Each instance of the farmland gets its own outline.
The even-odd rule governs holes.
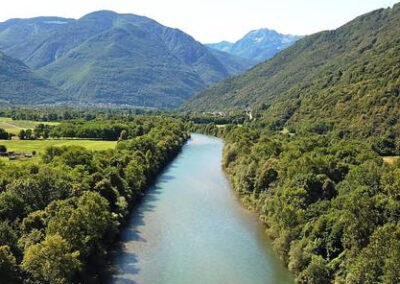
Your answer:
[[[99,151],[111,149],[115,148],[117,142],[113,141],[86,140],[74,139],[51,139],[49,140],[0,140],[0,145],[5,145],[7,149],[10,153],[10,151],[26,153],[31,153],[35,151],[36,155],[31,159],[24,159],[14,162],[19,162],[25,160],[37,160],[41,153],[43,153],[46,148],[52,146],[62,147],[63,146],[80,146],[84,147],[89,150],[95,151]],[[9,158],[1,158],[2,161],[7,162]]]
[[[0,117],[0,128],[4,129],[8,132],[13,134],[16,135],[18,134],[20,130],[25,129],[34,128],[39,124],[53,125],[57,125],[60,123],[54,122],[42,122],[23,120],[12,120],[12,118],[4,117]]]

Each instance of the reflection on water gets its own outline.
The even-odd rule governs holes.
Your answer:
[[[224,283],[269,283],[273,284],[286,283],[293,283],[291,275],[282,265],[272,251],[263,232],[263,228],[255,216],[242,208],[232,192],[221,168],[221,161],[223,144],[221,140],[201,135],[194,135],[184,147],[183,151],[147,193],[142,202],[132,215],[131,219],[121,238],[120,248],[115,254],[114,266],[115,272],[110,282],[119,284],[146,283],[152,284],[163,283],[217,284]]]

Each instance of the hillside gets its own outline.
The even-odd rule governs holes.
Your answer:
[[[212,44],[208,44],[209,47],[215,49],[250,60],[255,65],[273,57],[274,55],[295,43],[302,36],[287,35],[281,34],[273,30],[265,29],[260,29],[249,32],[241,39],[234,43],[226,41],[223,41],[219,43]]]
[[[21,60],[60,88],[68,95],[85,104],[117,104],[156,107],[176,107],[196,93],[225,78],[246,70],[249,65],[228,54],[217,55],[188,35],[178,30],[166,27],[148,18],[129,14],[119,14],[108,11],[99,11],[85,16],[78,20],[55,18],[38,18],[23,20],[10,20],[0,25],[0,45],[8,55]]]
[[[223,110],[264,104],[269,108],[266,113],[267,120],[274,125],[279,127],[293,123],[316,121],[333,123],[340,127],[367,135],[373,133],[383,133],[399,126],[400,102],[399,92],[400,88],[400,44],[400,4],[390,9],[381,9],[362,16],[336,30],[323,32],[302,39],[270,60],[256,67],[244,74],[224,81],[201,94],[187,104],[187,109],[196,110]]]
[[[68,101],[57,88],[53,87],[50,83],[36,74],[20,61],[12,58],[0,52],[0,105],[9,104],[43,104],[66,103]]]

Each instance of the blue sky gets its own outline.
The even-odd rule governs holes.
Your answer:
[[[50,15],[77,18],[91,11],[106,9],[124,13],[131,13],[148,16],[165,25],[181,29],[194,37],[201,42],[206,43],[226,40],[235,41],[251,30],[261,28],[271,28],[283,33],[296,34],[309,34],[328,29],[334,29],[344,24],[359,15],[379,8],[391,6],[399,1],[387,0],[195,0],[63,0],[2,0],[0,11],[0,22],[15,17],[25,18],[43,15]]]

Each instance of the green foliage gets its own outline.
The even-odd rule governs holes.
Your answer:
[[[35,129],[35,132],[38,133],[38,137],[43,137],[45,136],[53,138],[71,138],[94,139],[98,139],[114,141],[120,140],[119,139],[123,130],[125,134],[125,139],[132,138],[136,136],[146,134],[151,127],[151,122],[138,119],[136,121],[126,122],[99,120],[95,120],[87,122],[74,122],[62,123],[56,126],[49,126],[45,127],[39,124]]]
[[[0,128],[0,140],[7,140],[11,139],[11,135],[6,131],[4,129]]]
[[[104,245],[101,240],[113,240],[117,225],[113,218],[109,208],[108,202],[99,194],[95,192],[86,192],[77,200],[71,200],[66,203],[61,201],[60,205],[50,204],[50,208],[54,207],[58,207],[55,215],[50,217],[51,219],[48,224],[46,235],[59,235],[71,244],[72,249],[79,250],[83,257],[91,256],[95,254],[102,255]]]
[[[90,275],[93,267],[101,267],[102,261],[133,206],[156,176],[179,151],[188,137],[184,124],[173,118],[159,117],[154,116],[141,118],[125,124],[127,133],[132,136],[118,142],[117,148],[100,151],[92,151],[80,146],[48,147],[42,154],[37,164],[12,164],[0,167],[0,270],[4,262],[7,277],[18,277],[22,274],[26,283],[76,283]],[[121,122],[117,118],[88,123],[90,129],[98,129],[104,121],[104,130],[110,125],[115,125]],[[26,143],[47,142],[39,141],[19,141]],[[75,140],[82,145],[87,140]],[[77,123],[81,128],[86,124]]]
[[[22,283],[19,273],[19,268],[18,270],[17,262],[15,257],[8,246],[4,245],[0,246],[0,269],[1,281],[4,283]]]
[[[275,249],[297,278],[297,283],[397,283],[399,279],[398,268],[400,263],[399,250],[399,236],[400,190],[398,177],[400,164],[386,165],[373,149],[371,145],[374,141],[344,138],[339,138],[333,133],[321,135],[309,128],[300,134],[292,135],[266,131],[264,127],[253,123],[248,125],[232,127],[224,136],[227,142],[224,151],[223,165],[234,188],[239,194],[245,205],[257,211],[267,227]]]
[[[33,245],[28,248],[23,259],[22,266],[25,271],[31,274],[32,278],[43,283],[68,284],[73,280],[75,275],[80,268],[81,264],[79,260],[79,251],[72,251],[68,242],[58,235],[49,235],[44,241],[36,245]]]

